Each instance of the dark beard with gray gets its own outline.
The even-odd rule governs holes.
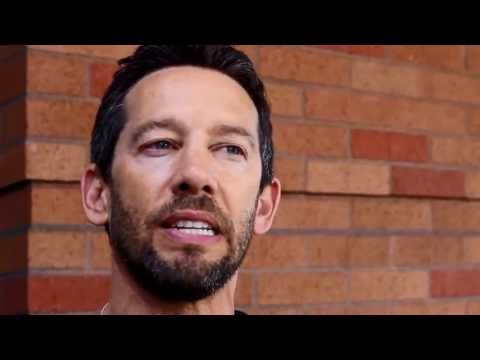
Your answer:
[[[210,197],[204,195],[199,197],[188,195],[176,197],[170,202],[164,205],[145,219],[141,219],[137,211],[124,205],[117,190],[113,188],[111,194],[111,217],[109,225],[109,236],[112,249],[136,283],[148,293],[157,298],[165,301],[180,302],[193,302],[211,296],[218,290],[224,287],[240,266],[247,252],[252,237],[256,206],[258,202],[258,195],[254,208],[247,212],[245,218],[242,222],[237,236],[232,222],[214,202]],[[201,258],[201,254],[204,250],[200,245],[188,244],[182,249],[183,255],[173,261],[167,261],[153,248],[153,239],[154,231],[160,229],[162,219],[166,218],[175,211],[185,209],[199,210],[208,212],[214,216],[227,243],[227,252],[220,260],[213,262],[209,262]]]

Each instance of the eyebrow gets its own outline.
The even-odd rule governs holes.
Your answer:
[[[149,121],[137,127],[134,131],[131,137],[131,143],[134,144],[146,133],[155,129],[169,129],[182,135],[186,133],[186,130],[184,126],[174,118],[167,118],[165,119]],[[256,141],[254,136],[249,131],[244,128],[239,126],[223,125],[218,125],[208,132],[217,136],[236,135],[246,138],[252,148],[255,148]]]
[[[157,129],[166,129],[171,130],[180,134],[185,134],[185,129],[179,122],[172,118],[165,118],[167,119],[156,120],[152,120],[145,123],[137,127],[134,131],[131,137],[131,143],[133,144],[137,143],[140,138],[146,133],[152,130]]]

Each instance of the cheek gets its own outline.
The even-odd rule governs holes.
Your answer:
[[[141,163],[126,159],[119,159],[115,167],[112,172],[116,186],[122,192],[122,197],[126,204],[135,204],[136,207],[140,206],[144,209],[152,209],[156,204],[159,194],[166,193],[165,190],[169,172],[168,165],[155,163]]]
[[[260,174],[245,173],[234,178],[224,184],[225,190],[228,194],[228,203],[235,222],[238,225],[243,223],[248,215],[252,212],[255,214],[256,210],[255,206],[260,184]]]

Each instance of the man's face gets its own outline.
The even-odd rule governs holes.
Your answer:
[[[164,299],[191,301],[206,297],[225,285],[238,268],[246,252],[252,233],[258,199],[261,174],[258,132],[258,114],[252,101],[246,92],[236,81],[216,71],[186,66],[163,69],[147,76],[137,83],[128,94],[125,101],[126,124],[116,146],[112,168],[111,204],[109,217],[110,233],[113,248],[135,280],[148,291]]]

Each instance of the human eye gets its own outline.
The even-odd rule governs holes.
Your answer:
[[[242,158],[247,159],[247,153],[241,146],[230,144],[222,144],[218,146],[218,149],[229,158],[237,159]]]
[[[226,147],[225,145],[226,152],[233,155],[239,155],[243,156],[244,154],[243,150],[238,146],[232,145],[227,145]]]
[[[146,144],[141,147],[141,152],[148,154],[146,155],[155,156],[161,156],[166,154],[171,151],[176,149],[178,147],[173,141],[169,140],[155,140],[157,141],[153,141]]]

